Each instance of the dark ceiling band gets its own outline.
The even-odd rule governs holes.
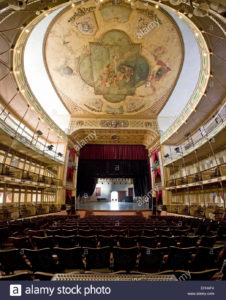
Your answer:
[[[86,145],[81,149],[80,154],[80,159],[108,159],[113,160],[111,159],[122,160],[148,160],[149,158],[147,149],[142,145]]]

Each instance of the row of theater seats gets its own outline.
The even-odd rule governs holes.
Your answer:
[[[16,274],[10,275],[17,270],[27,270],[21,273],[21,278],[29,277],[33,278],[48,279],[51,275],[42,274],[39,272],[48,272],[52,274],[59,272],[66,272],[70,270],[78,270],[82,272],[103,269],[107,272],[122,270],[129,272],[139,271],[152,273],[161,272],[172,272],[180,274],[181,270],[187,270],[199,279],[210,279],[220,268],[226,256],[225,247],[223,243],[226,232],[226,221],[216,222],[208,220],[177,217],[153,217],[149,219],[142,217],[132,216],[128,217],[122,216],[113,216],[89,217],[81,219],[64,216],[50,216],[31,219],[27,219],[4,223],[0,224],[1,242],[3,247],[0,251],[0,272],[5,276],[0,276],[1,279],[8,278],[15,278]]]
[[[77,228],[67,227],[50,229],[42,230],[30,230],[26,232],[29,235],[43,236],[47,235],[81,235],[85,236],[96,235],[113,235],[134,236],[139,236],[143,235],[148,236],[176,236],[187,235],[193,233],[200,235],[200,233],[186,229],[181,229],[181,227],[172,228],[168,229],[151,229],[151,227],[137,228],[132,227],[128,228],[120,227],[116,226],[116,227],[107,228],[103,229],[95,228],[85,229],[82,227]],[[213,235],[213,232],[209,232],[208,235]]]
[[[102,235],[85,236],[77,235],[53,235],[51,236],[42,237],[40,236],[36,236],[12,237],[11,236],[9,240],[13,243],[14,247],[20,249],[24,248],[33,249],[52,248],[56,246],[63,248],[69,248],[77,246],[86,247],[94,247],[92,248],[108,246],[111,247],[118,246],[127,248],[137,246],[143,246],[153,248],[161,247],[178,246],[182,248],[187,247],[203,246],[208,247],[213,247],[216,241],[216,236],[176,236],[172,237],[166,236],[132,236],[110,235],[112,236]]]
[[[34,272],[48,272],[53,273],[66,272],[69,270],[105,270],[105,272],[124,270],[128,272],[135,270],[143,272],[154,273],[167,270],[177,270],[202,271],[209,269],[215,269],[220,270],[224,259],[226,259],[226,250],[223,246],[214,248],[204,247],[195,248],[195,247],[184,248],[174,247],[148,248],[150,247],[132,247],[128,248],[114,247],[112,248],[107,246],[102,248],[76,247],[67,249],[55,247],[53,249],[47,248],[37,250],[29,249],[20,249],[1,250],[0,254],[1,272],[7,275],[18,270],[28,270]]]
[[[152,218],[148,219],[142,218],[108,218],[86,218],[78,220],[73,217],[71,218],[59,216],[54,216],[48,218],[44,217],[32,219],[12,222],[0,225],[0,249],[6,249],[5,242],[8,246],[11,241],[16,248],[30,248],[29,242],[33,247],[37,244],[38,248],[58,246],[63,247],[73,247],[77,245],[92,247],[101,246],[115,246],[115,240],[120,236],[120,245],[124,247],[136,246],[138,244],[149,247],[164,246],[179,246],[184,247],[196,245],[197,241],[201,239],[201,246],[213,246],[216,240],[223,242],[226,236],[226,225],[224,221],[220,222],[210,222],[206,220],[179,218]],[[33,243],[31,239],[35,240],[35,236],[37,241]],[[44,238],[39,240],[38,237]],[[52,237],[48,239],[44,237]]]
[[[114,218],[111,215],[109,218],[105,217],[90,217],[79,219],[74,217],[58,216],[49,216],[47,217],[39,217],[35,218],[11,221],[12,222],[5,222],[0,223],[0,228],[8,228],[9,230],[18,231],[27,228],[32,229],[43,228],[52,227],[50,228],[64,227],[67,229],[80,227],[82,229],[106,229],[114,227],[123,228],[133,227],[135,229],[144,229],[142,228],[156,229],[154,228],[161,229],[174,228],[181,227],[181,229],[198,229],[204,232],[200,232],[203,234],[209,231],[216,231],[219,227],[226,226],[226,221],[219,222],[206,219],[199,219],[179,217],[169,217],[171,216],[163,217],[152,217],[148,219],[141,217],[136,217],[132,216],[128,218],[124,217],[120,217]]]
[[[91,226],[78,225],[78,224],[73,225],[47,224],[42,230],[43,234],[32,226],[28,226],[24,228],[18,226],[16,229],[15,226],[12,228],[4,226],[5,227],[0,227],[0,231],[1,235],[6,237],[10,234],[24,234],[24,233],[43,236],[45,235],[44,231],[52,235],[60,234],[63,232],[67,232],[71,234],[90,235],[97,234],[108,235],[112,234],[129,235],[131,236],[136,235],[145,235],[149,236],[160,235],[170,236],[181,235],[186,235],[192,233],[198,235],[213,235],[215,234],[219,236],[226,234],[226,225],[208,225],[208,229],[201,224],[197,227],[191,227],[179,225],[175,226],[165,225],[167,226],[160,226],[160,224],[157,228],[155,224],[135,225],[134,224],[129,226],[121,225],[113,225]]]

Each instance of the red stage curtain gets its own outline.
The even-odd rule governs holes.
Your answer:
[[[66,190],[66,200],[68,197],[71,201],[72,197],[72,191],[70,190]]]
[[[69,151],[69,161],[71,157],[74,163],[75,161],[76,154],[75,149],[71,148]]]
[[[148,160],[148,152],[143,145],[86,145],[81,149],[80,154],[80,159],[94,159],[123,160]]]
[[[162,191],[160,190],[161,191],[157,191],[156,194],[156,203],[158,206],[158,202],[161,195],[161,199],[162,197]]]
[[[67,175],[66,179],[69,180],[73,180],[73,178],[74,170],[68,167],[67,170]]]
[[[89,160],[80,159],[78,166],[77,189],[77,195],[81,196],[85,194],[92,195],[94,191],[98,178],[133,178],[134,182],[134,190],[136,196],[142,196],[146,194],[150,191],[149,176],[149,170],[148,165],[146,160]]]
[[[149,175],[149,180],[150,188],[152,188],[152,184],[151,175],[151,168],[149,156],[147,160],[148,164],[148,171],[149,169],[148,174],[149,174],[148,177]]]
[[[86,160],[111,160],[120,161],[118,160],[130,161],[134,160],[135,161],[141,161],[139,160],[147,161],[148,165],[148,173],[149,185],[151,189],[151,183],[150,164],[150,160],[148,156],[148,152],[144,145],[90,145],[88,144],[83,147],[80,152],[79,161]]]
[[[159,161],[159,157],[157,149],[156,151],[155,149],[152,153],[153,159],[153,164],[156,160]]]
[[[69,150],[69,159],[68,157],[69,162],[73,162],[74,164],[76,156],[75,148],[74,150],[73,148]],[[67,171],[66,180],[73,180],[74,172],[74,170],[69,167],[68,166]]]
[[[162,170],[158,169],[154,171],[155,178],[155,180],[158,175],[161,177],[161,171]]]

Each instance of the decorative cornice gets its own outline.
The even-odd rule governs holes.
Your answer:
[[[103,120],[82,118],[76,119],[78,118],[72,118],[70,123],[69,130],[69,134],[73,134],[76,131],[82,129],[105,129],[103,128],[112,129],[136,129],[149,130],[158,135],[159,134],[159,130],[158,123],[156,119],[105,119]]]

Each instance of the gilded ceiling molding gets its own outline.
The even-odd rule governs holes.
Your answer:
[[[151,156],[153,151],[156,150],[160,150],[160,145],[161,147],[160,141],[160,137],[157,137],[152,143],[148,149],[149,156]]]
[[[81,129],[74,132],[70,137],[76,151],[79,152],[81,148],[88,144],[125,144],[144,145],[148,149],[153,142],[156,138],[160,139],[159,138],[156,133],[152,132],[153,131],[142,129],[144,130],[120,129],[111,129],[107,130],[103,129]]]
[[[152,108],[158,101],[158,109],[151,115],[155,116],[167,100],[174,88],[180,73],[183,61],[183,41],[178,27],[173,18],[165,11],[150,5],[148,10],[143,8],[143,4],[138,0],[135,7],[125,1],[111,1],[100,3],[91,0],[79,6],[67,7],[56,16],[50,24],[46,33],[44,45],[44,60],[49,77],[55,90],[73,117],[78,117],[82,114],[102,115],[102,117],[124,115],[128,116],[140,114],[141,119],[144,114],[148,119]],[[83,110],[81,113],[71,108],[70,102],[73,102]],[[168,55],[166,50],[167,44],[174,52]],[[53,48],[57,57],[50,55]],[[98,57],[104,57],[100,64]],[[165,38],[160,44],[160,36]]]
[[[14,69],[13,69],[16,80],[20,90],[26,100],[46,123],[66,140],[67,136],[51,119],[45,112],[35,98],[28,84],[24,75],[23,64],[23,57],[24,47],[31,31],[49,12],[52,12],[60,7],[65,6],[65,3],[48,10],[42,13],[38,16],[25,27],[20,35],[14,48],[13,63]],[[210,59],[208,47],[202,34],[196,25],[188,18],[183,14],[178,13],[175,9],[173,9],[169,6],[159,2],[160,7],[165,7],[181,15],[183,19],[195,34],[202,56],[202,62],[200,74],[198,83],[194,92],[181,114],[173,124],[161,137],[161,143],[164,143],[168,138],[174,134],[187,119],[191,114],[197,106],[200,101],[205,90],[207,85],[210,73]],[[155,3],[154,1],[151,2]],[[74,4],[77,5],[78,3]]]
[[[119,129],[117,128],[126,129],[140,129],[144,130],[144,129],[152,131],[154,134],[159,135],[159,130],[158,123],[156,119],[141,119],[139,120],[135,119],[129,120],[131,119],[104,119],[100,120],[96,119],[74,119],[72,118],[70,122],[69,129],[69,134],[73,134],[80,129],[105,129],[103,128],[110,129],[108,128],[115,129]]]

